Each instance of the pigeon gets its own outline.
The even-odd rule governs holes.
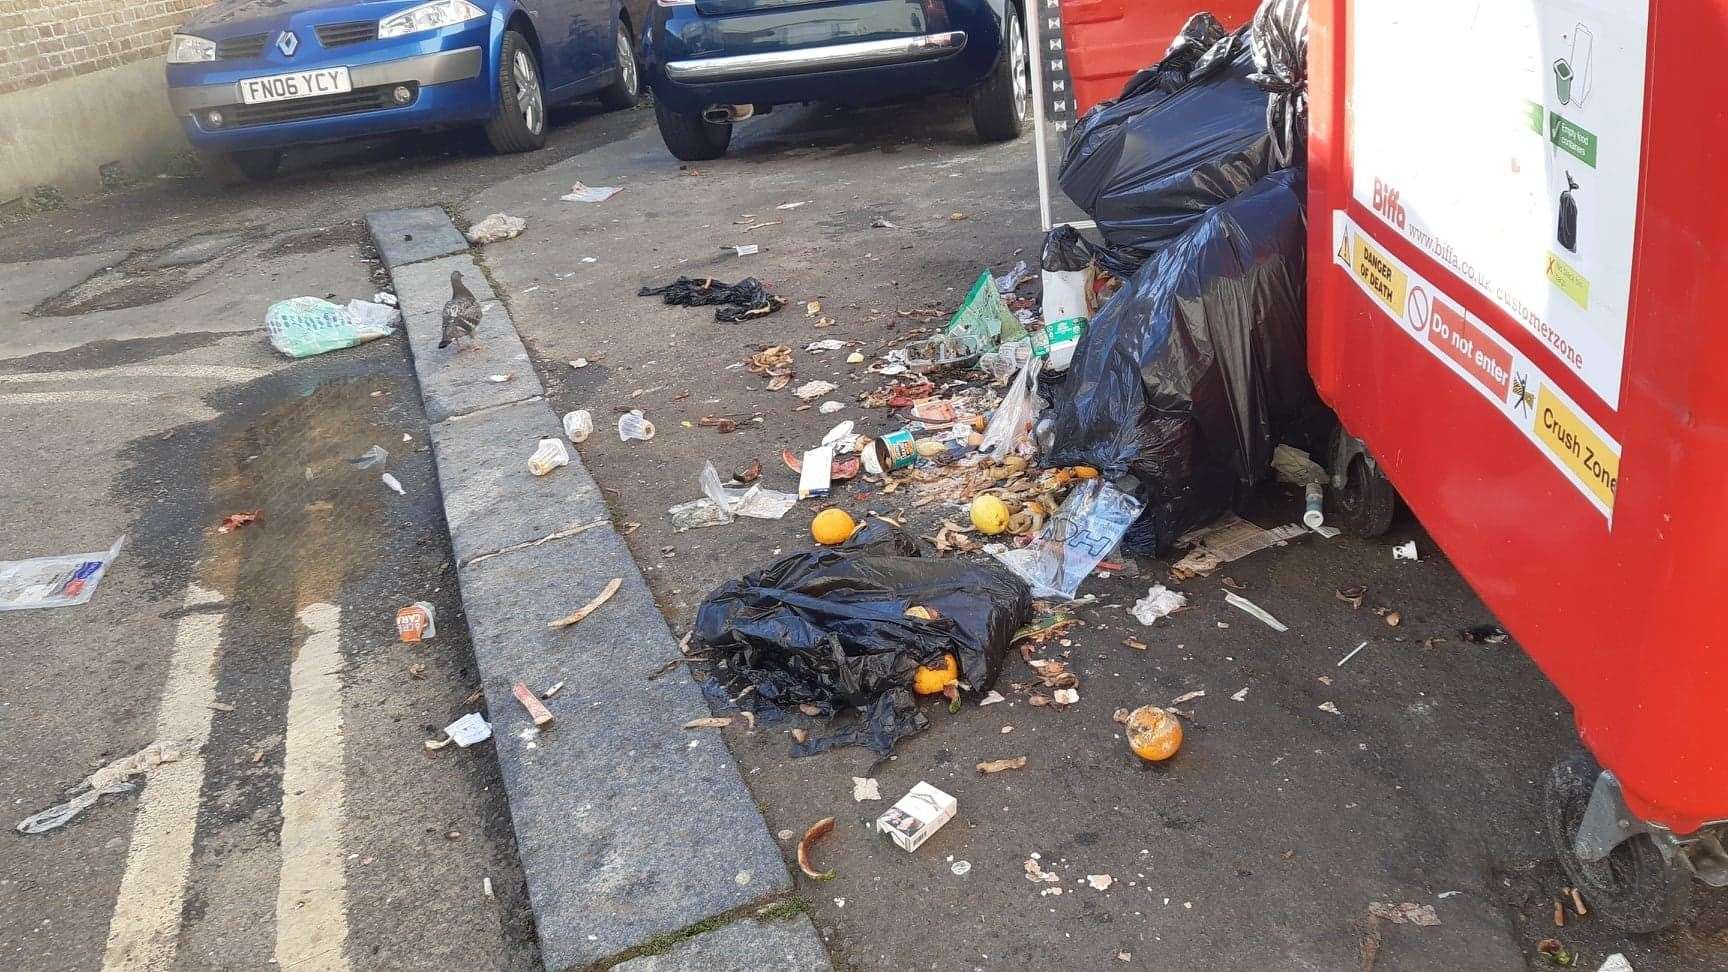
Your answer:
[[[465,336],[473,339],[476,329],[482,318],[482,306],[462,282],[462,275],[458,270],[451,273],[452,296],[444,305],[442,323],[442,339],[438,347],[442,349],[448,347],[459,338]]]

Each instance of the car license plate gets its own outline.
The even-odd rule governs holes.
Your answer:
[[[243,79],[239,82],[241,101],[247,105],[299,99],[350,92],[352,88],[348,67],[334,67],[258,78]]]

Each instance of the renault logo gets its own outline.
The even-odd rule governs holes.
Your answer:
[[[285,57],[292,57],[298,49],[299,43],[297,36],[291,31],[284,31],[280,35],[276,46]]]

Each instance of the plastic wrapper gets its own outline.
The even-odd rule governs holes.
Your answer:
[[[1143,504],[1135,497],[1100,479],[1091,479],[1072,489],[1060,508],[1027,547],[1008,550],[996,555],[999,560],[1032,587],[1036,596],[1074,599],[1081,583],[1116,546],[1141,513]]]
[[[391,335],[400,316],[399,311],[381,304],[353,301],[345,308],[319,298],[301,297],[278,302],[267,308],[265,323],[272,347],[289,357],[302,358],[346,348]]]
[[[1254,15],[1250,37],[1256,68],[1250,79],[1269,94],[1266,119],[1274,167],[1285,168],[1304,164],[1307,133],[1307,82],[1308,0],[1265,0]]]
[[[126,537],[122,536],[106,551],[44,557],[18,561],[0,561],[0,611],[76,606],[88,602],[126,542]]]
[[[1122,99],[1094,108],[1076,124],[1058,178],[1065,193],[1094,219],[1111,252],[1099,263],[1119,276],[1131,274],[1136,263],[1170,242],[1217,205],[1249,188],[1275,168],[1267,126],[1268,94],[1249,79],[1257,67],[1244,34],[1227,34],[1196,59],[1191,56],[1204,38],[1194,40],[1130,82]]]
[[[919,665],[938,665],[947,653],[956,656],[964,692],[988,693],[1000,673],[1015,630],[1030,617],[1031,595],[1027,585],[1001,566],[922,557],[915,539],[872,522],[841,547],[797,553],[715,590],[698,609],[692,645],[711,650],[717,663],[708,689],[757,712],[784,711],[808,704],[829,717],[854,708],[862,711],[855,725],[796,745],[792,754],[800,756],[858,743],[885,757],[898,740],[925,727],[911,688]],[[906,615],[912,607],[927,608],[935,620]]]
[[[733,323],[774,313],[786,305],[785,299],[769,292],[764,284],[753,276],[734,284],[725,284],[710,278],[696,278],[680,277],[672,283],[661,287],[641,287],[637,296],[660,296],[665,304],[683,306],[702,306],[717,305],[714,318],[721,323]]]
[[[1212,211],[1154,257],[1095,316],[1082,339],[1065,382],[1053,389],[1053,405],[1040,422],[1038,436],[1048,466],[1091,465],[1148,507],[1123,544],[1132,552],[1163,553],[1183,534],[1214,519],[1267,476],[1276,443],[1307,434],[1308,424],[1322,414],[1307,371],[1305,343],[1305,227],[1302,177],[1295,169],[1277,173]]]
[[[1024,442],[1029,444],[1029,432],[1042,404],[1038,395],[1038,376],[1042,368],[1042,359],[1033,358],[1022,367],[992,416],[985,430],[979,451],[993,459],[1002,459]]]
[[[986,269],[976,280],[968,295],[944,331],[944,336],[951,341],[962,341],[974,354],[993,349],[1003,340],[1016,340],[1025,336],[1025,329],[1009,308],[994,277]]]

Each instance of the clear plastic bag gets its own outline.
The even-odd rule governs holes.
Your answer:
[[[1036,596],[1073,599],[1082,581],[1093,572],[1099,562],[1114,549],[1143,509],[1143,503],[1100,479],[1086,480],[1072,490],[1067,499],[1029,546],[997,553],[997,559],[1032,586]]]
[[[1043,359],[1035,357],[1023,366],[995,411],[985,431],[979,451],[991,458],[1000,460],[1023,443],[1029,444],[1031,427],[1040,409],[1037,382]]]
[[[397,309],[354,300],[347,309],[318,298],[301,297],[274,303],[266,312],[266,328],[273,347],[289,357],[302,358],[349,347],[394,334],[394,324],[400,319]]]

